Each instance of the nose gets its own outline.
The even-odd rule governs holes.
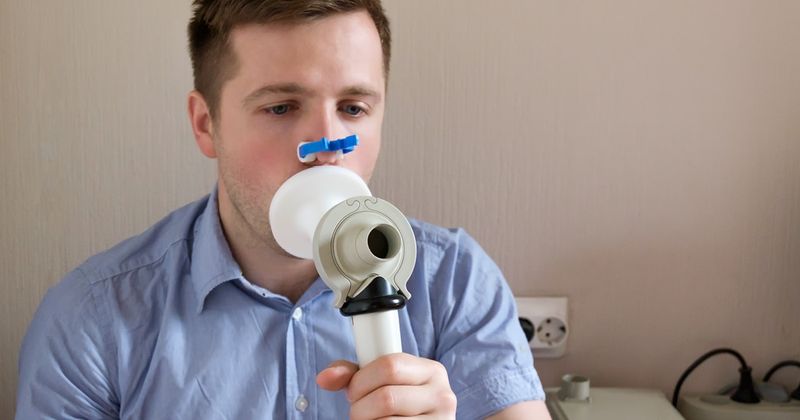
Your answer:
[[[331,164],[335,164],[341,160],[343,160],[343,155],[341,151],[334,152],[318,152],[316,155],[316,161],[312,163],[320,165]]]
[[[306,136],[302,141],[314,142],[319,140],[324,137],[332,141],[352,134],[344,125],[338,116],[335,109],[333,110],[324,109],[311,114],[306,126],[310,128],[307,132]],[[341,151],[324,151],[315,153],[316,159],[306,164],[313,166],[337,164],[345,158]]]

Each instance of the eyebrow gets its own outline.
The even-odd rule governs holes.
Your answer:
[[[365,86],[351,86],[344,89],[340,92],[340,96],[364,96],[373,97],[376,99],[380,99],[381,95],[376,91],[372,89]]]
[[[264,96],[274,94],[295,94],[306,95],[312,92],[297,83],[280,83],[262,86],[249,94],[243,99],[242,104],[246,107],[253,102]],[[355,85],[344,88],[339,94],[341,96],[349,96],[372,97],[379,101],[381,97],[380,93],[375,90],[363,85]]]
[[[265,85],[248,94],[242,101],[243,105],[246,106],[263,96],[273,94],[305,94],[309,91],[296,83],[281,83],[279,84]]]

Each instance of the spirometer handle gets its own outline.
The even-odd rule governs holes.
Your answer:
[[[356,350],[359,366],[363,367],[379,357],[384,355],[402,352],[402,348],[399,323],[398,310],[387,310],[383,311],[351,316],[352,320]]]
[[[352,317],[352,322],[357,355],[359,366],[363,367],[382,355],[402,352],[398,310],[404,308],[406,300],[405,296],[394,288],[387,280],[381,277],[374,277],[359,294],[348,300],[340,309],[341,314]]]

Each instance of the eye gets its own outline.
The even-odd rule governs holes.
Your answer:
[[[349,105],[344,105],[341,109],[342,111],[351,116],[359,116],[365,113],[365,110],[361,106],[353,104],[347,104]]]
[[[277,105],[271,106],[265,109],[266,112],[276,115],[281,115],[285,114],[291,110],[291,106],[288,104],[281,104]]]

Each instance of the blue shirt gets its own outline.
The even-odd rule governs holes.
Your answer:
[[[187,419],[322,419],[347,418],[350,407],[343,392],[324,391],[315,384],[316,375],[336,359],[356,360],[350,320],[340,315],[332,305],[333,294],[318,278],[296,303],[247,281],[231,254],[220,224],[215,190],[210,196],[175,211],[146,231],[86,261],[45,294],[24,339],[19,359],[18,419],[58,418]],[[523,333],[519,326],[512,295],[497,266],[463,230],[448,230],[412,220],[419,256],[408,287],[413,296],[399,313],[403,351],[440,361],[447,369],[451,386],[458,399],[458,419],[481,418],[520,401],[545,398]]]

